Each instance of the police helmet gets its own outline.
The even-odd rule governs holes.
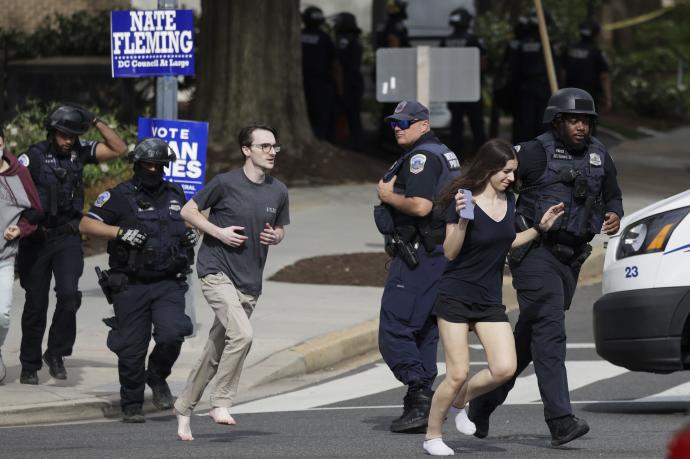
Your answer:
[[[143,162],[166,165],[176,160],[176,155],[165,141],[161,139],[151,137],[153,138],[147,138],[140,142],[129,155],[129,160],[135,164],[138,162]]]
[[[398,16],[407,17],[406,9],[407,7],[407,0],[388,0],[386,4],[386,11],[389,16]]]
[[[593,19],[587,19],[579,25],[579,32],[582,38],[593,38],[597,37],[599,33],[601,28],[599,22]]]
[[[527,33],[533,33],[538,34],[538,30],[539,24],[538,15],[535,8],[531,8],[528,15],[525,18],[526,25],[526,29]],[[557,25],[555,19],[548,10],[544,8],[543,11],[545,23],[548,33],[551,34],[555,33],[557,29]]]
[[[314,28],[318,27],[323,24],[325,20],[323,12],[321,9],[315,6],[309,6],[303,11],[302,15],[302,19],[305,26]]]
[[[355,33],[353,34],[361,33],[361,29],[357,25],[356,17],[352,14],[347,12],[342,12],[335,15],[334,20],[334,29],[336,33]]]
[[[469,29],[473,18],[472,14],[466,9],[461,7],[451,11],[449,18],[449,25],[456,27],[463,30]]]
[[[57,108],[46,118],[45,125],[46,130],[50,132],[56,130],[66,134],[78,136],[82,135],[88,131],[91,125],[92,120],[88,120],[86,113],[80,108],[68,105],[62,105]]]
[[[559,114],[582,114],[589,115],[596,118],[598,116],[593,98],[587,91],[579,88],[568,87],[559,90],[551,96],[548,102],[547,107],[544,113],[543,123],[550,123],[556,119]]]

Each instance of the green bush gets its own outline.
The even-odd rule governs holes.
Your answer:
[[[44,124],[45,119],[55,106],[43,105],[35,101],[29,101],[26,107],[14,118],[5,125],[5,140],[8,147],[11,151],[18,155],[26,151],[30,145],[47,139]],[[90,187],[105,181],[119,182],[131,178],[131,165],[125,160],[120,159],[96,165],[86,165],[84,171],[84,182],[86,187]],[[109,115],[102,115],[101,119],[116,131],[132,151],[137,139],[137,127],[133,125],[120,125],[115,118]],[[96,129],[92,129],[80,138],[82,139],[103,141]],[[98,113],[97,109],[91,109]]]

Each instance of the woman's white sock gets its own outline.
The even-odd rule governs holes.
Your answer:
[[[438,456],[445,456],[454,455],[454,450],[447,446],[440,437],[429,440],[425,440],[423,444],[423,448],[429,455]]]
[[[476,427],[474,423],[469,419],[467,413],[466,408],[460,409],[452,405],[449,410],[449,416],[454,420],[456,428],[459,432],[463,434],[468,436],[473,435],[476,431]]]

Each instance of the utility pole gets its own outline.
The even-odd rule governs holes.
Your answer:
[[[177,77],[173,75],[167,76],[160,76],[156,78],[156,117],[160,119],[167,119],[174,120],[178,118],[177,83]],[[177,0],[158,0],[158,9],[177,9],[178,4]]]

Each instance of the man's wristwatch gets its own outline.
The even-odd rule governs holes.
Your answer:
[[[543,234],[544,232],[540,227],[540,222],[536,222],[533,226],[533,227],[539,235]]]

